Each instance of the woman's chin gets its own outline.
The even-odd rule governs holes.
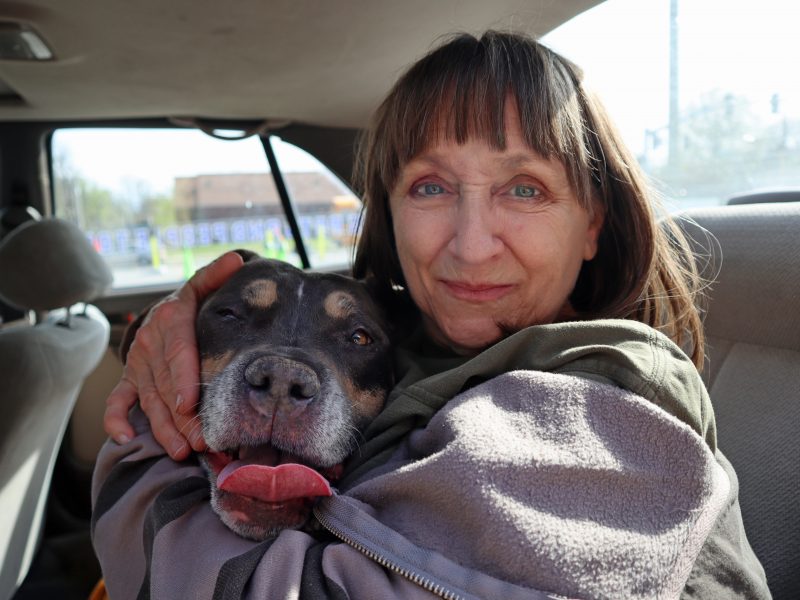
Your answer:
[[[487,322],[457,321],[452,323],[448,323],[433,332],[429,331],[433,340],[450,349],[458,355],[467,356],[475,355],[499,341],[505,336],[505,332],[492,321]]]

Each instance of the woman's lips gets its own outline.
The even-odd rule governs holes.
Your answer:
[[[512,290],[513,285],[509,284],[481,283],[470,283],[448,280],[441,280],[442,284],[446,287],[450,294],[458,299],[471,302],[484,302],[493,301],[501,298],[507,294]]]

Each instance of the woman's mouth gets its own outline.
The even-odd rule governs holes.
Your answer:
[[[484,283],[478,283],[448,280],[440,280],[451,295],[460,300],[471,302],[487,302],[497,300],[509,293],[513,288],[512,284]]]

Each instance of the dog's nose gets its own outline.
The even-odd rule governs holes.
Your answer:
[[[303,404],[313,400],[320,390],[320,383],[316,373],[312,368],[305,364],[285,357],[275,356],[263,356],[252,361],[245,370],[244,375],[245,380],[259,400],[270,400],[276,402]]]

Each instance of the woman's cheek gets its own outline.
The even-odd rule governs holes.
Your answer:
[[[401,263],[409,264],[418,260],[424,260],[424,256],[430,251],[431,246],[435,244],[437,237],[437,220],[434,215],[425,211],[399,205],[394,215],[394,232],[397,249]]]

